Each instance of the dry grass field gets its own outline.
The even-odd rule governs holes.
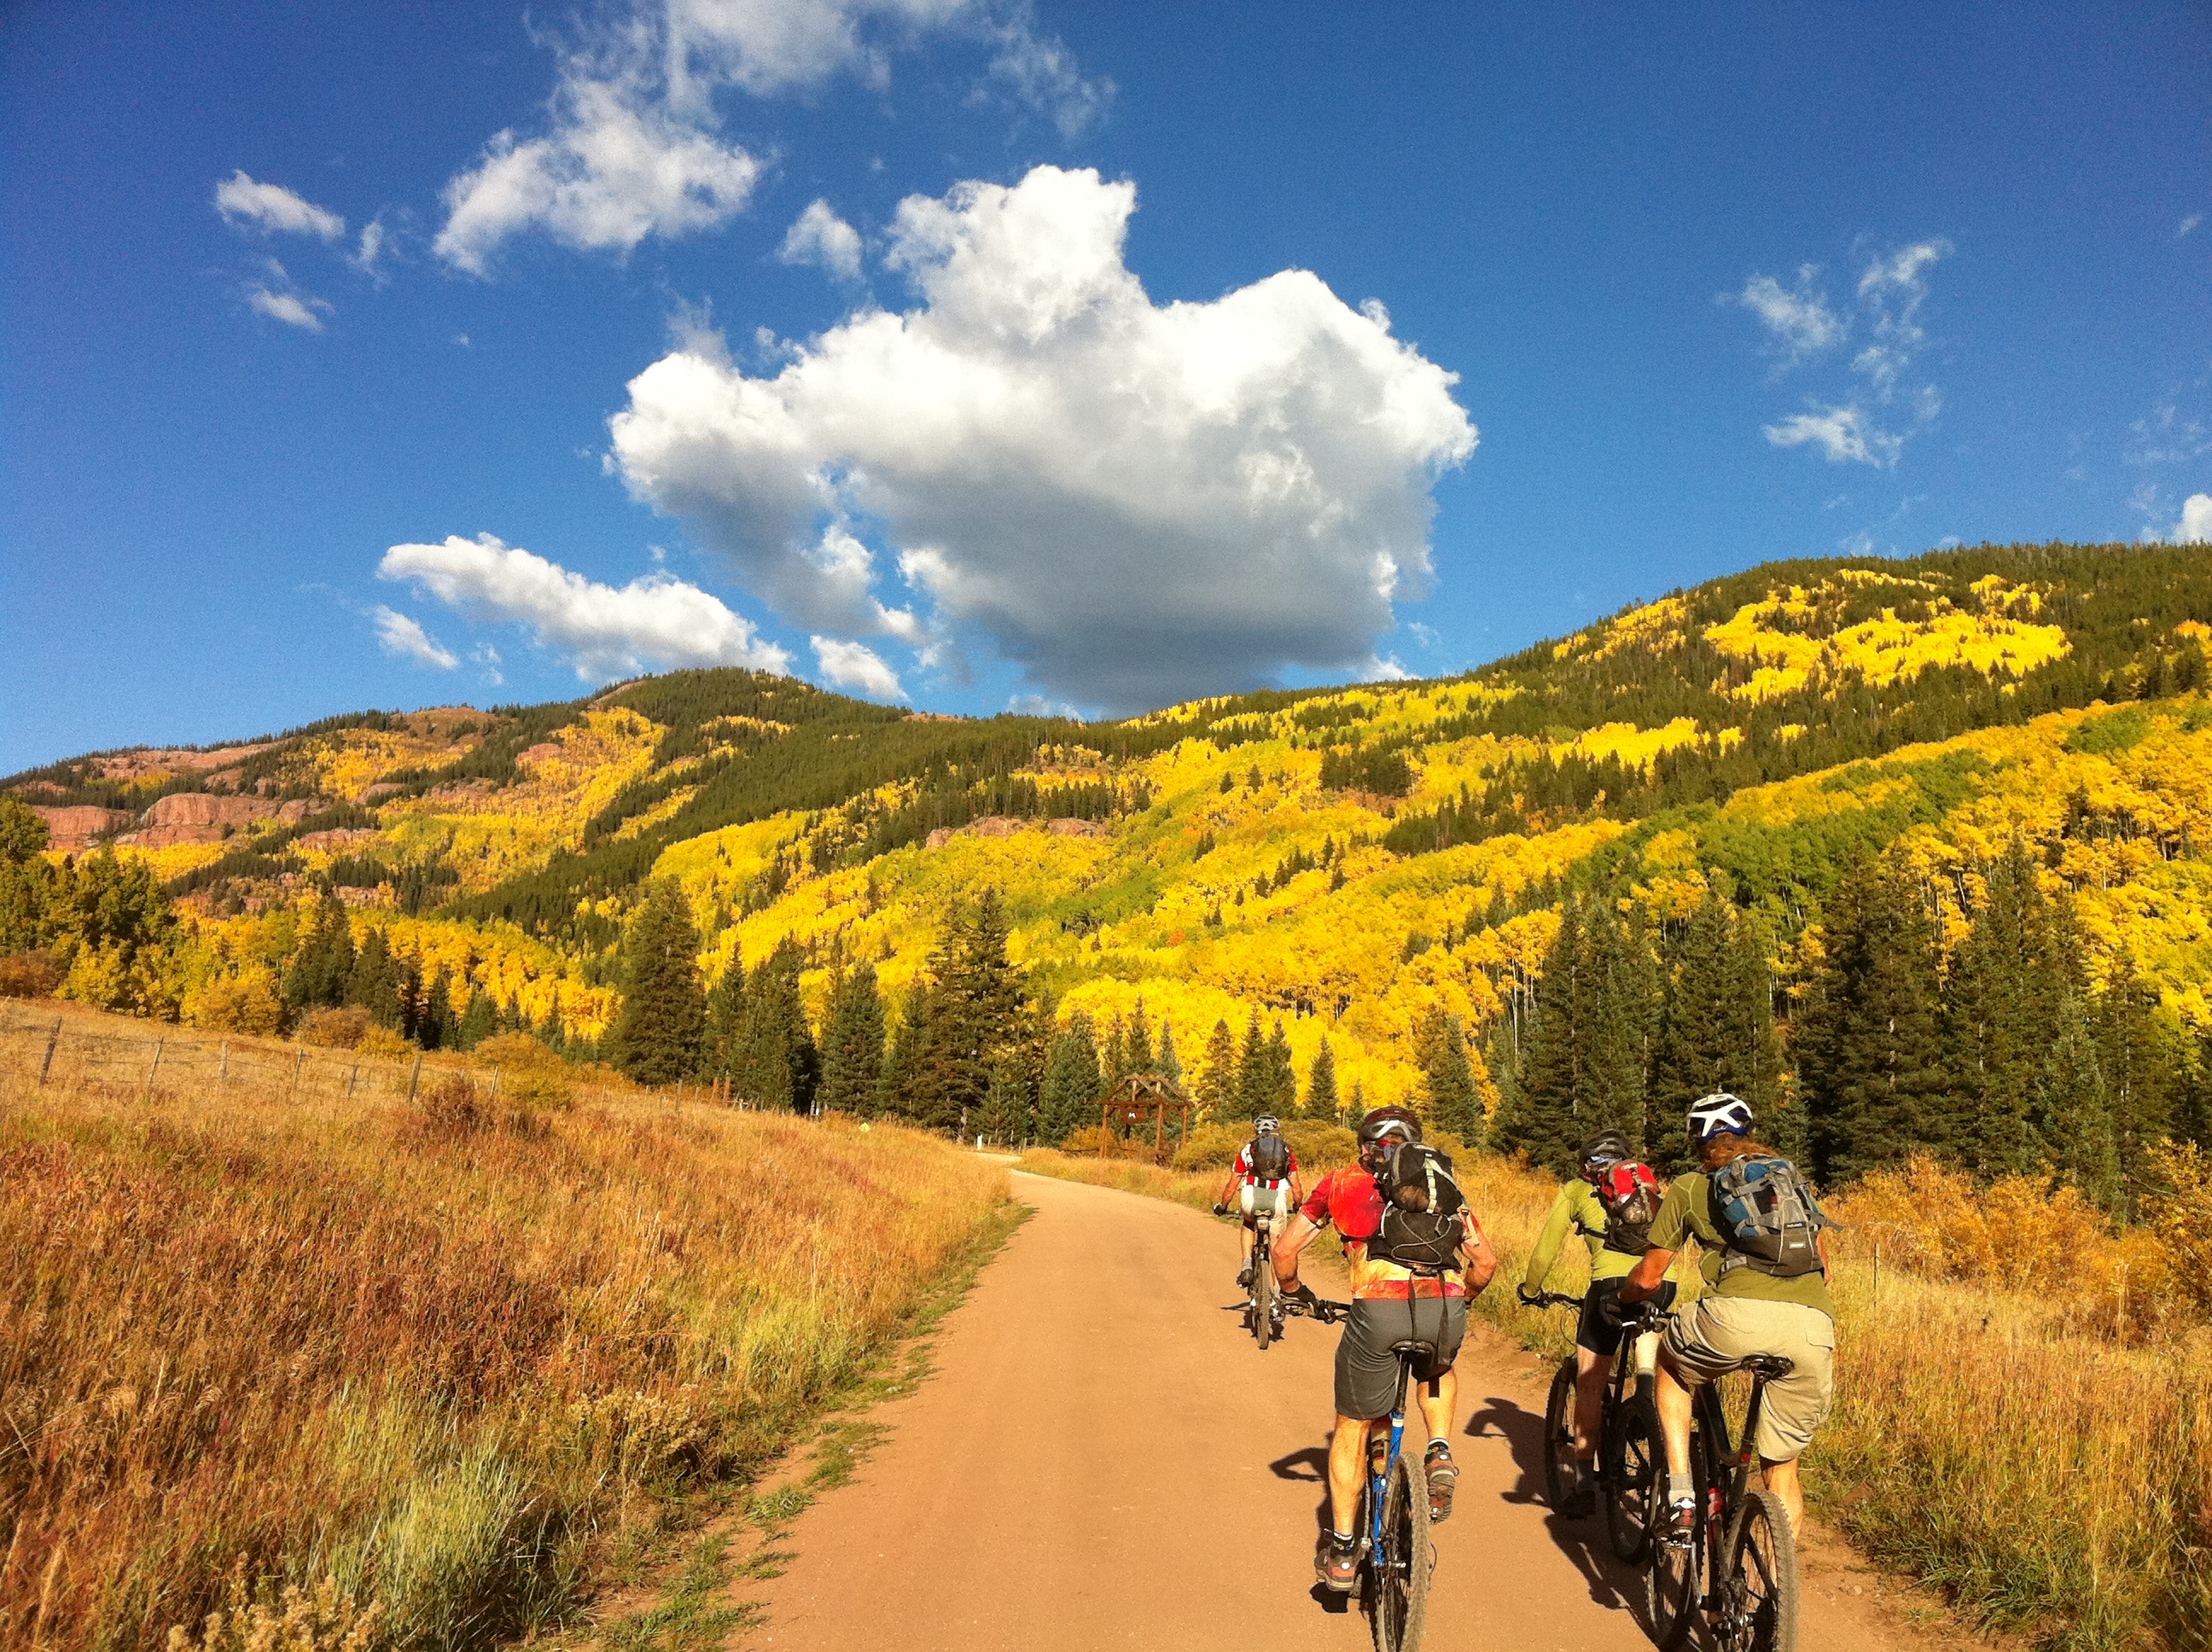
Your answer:
[[[2191,1164],[2179,1166],[2177,1199],[2147,1228],[2112,1234],[2070,1194],[2021,1177],[1970,1196],[1966,1181],[1925,1164],[1869,1181],[1832,1205],[1839,1218],[1838,1405],[1808,1461],[1816,1509],[1868,1552],[1940,1586],[1968,1613],[2067,1652],[2212,1647],[2212,1333],[2202,1319],[2205,1236],[2203,1179]],[[1571,1344],[1571,1315],[1522,1309],[1511,1291],[1559,1184],[1506,1161],[1480,1155],[1464,1161],[1466,1188],[1504,1264],[1477,1310],[1533,1349],[1562,1356]],[[1219,1171],[1180,1175],[1142,1162],[1032,1151],[1022,1168],[1210,1208],[1222,1182]],[[1578,1245],[1554,1272],[1553,1289],[1578,1291],[1583,1283]]]
[[[42,1066],[44,1031],[0,1037],[0,1643],[52,1649],[476,1647],[559,1621],[586,1599],[605,1563],[666,1522],[688,1494],[742,1479],[866,1365],[924,1297],[994,1231],[1006,1206],[1004,1171],[925,1135],[610,1094],[556,1108],[493,1096],[487,1074],[314,1060],[234,1041],[219,1096],[203,1050],[150,1072],[142,1053]]]

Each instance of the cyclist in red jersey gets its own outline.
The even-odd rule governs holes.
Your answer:
[[[1462,1212],[1461,1266],[1431,1273],[1368,1255],[1367,1243],[1380,1230],[1383,1206],[1375,1175],[1399,1143],[1419,1141],[1420,1121],[1410,1109],[1386,1107],[1370,1111],[1358,1126],[1359,1161],[1322,1177],[1274,1249],[1276,1275],[1285,1296],[1311,1301],[1314,1294],[1297,1282],[1297,1258],[1325,1224],[1334,1224],[1343,1239],[1352,1274],[1352,1304],[1335,1357],[1335,1424],[1328,1458],[1332,1531],[1322,1535],[1316,1553],[1316,1571],[1324,1588],[1348,1592],[1356,1579],[1358,1546],[1354,1532],[1370,1434],[1374,1424],[1387,1421],[1398,1396],[1398,1364],[1390,1345],[1403,1339],[1428,1341],[1437,1351],[1426,1368],[1419,1370],[1419,1407],[1431,1437],[1424,1463],[1433,1520],[1449,1517],[1458,1472],[1449,1449],[1457,1397],[1454,1365],[1465,1333],[1467,1300],[1486,1287],[1498,1268],[1498,1259],[1471,1211]]]
[[[1242,1266],[1236,1280],[1238,1290],[1248,1289],[1251,1285],[1253,1250],[1257,1217],[1263,1210],[1273,1213],[1272,1233],[1280,1236],[1291,1212],[1303,1200],[1297,1156],[1281,1133],[1279,1121],[1271,1115],[1255,1120],[1253,1138],[1240,1149],[1214,1210],[1217,1215],[1225,1215],[1233,1204],[1242,1218]]]

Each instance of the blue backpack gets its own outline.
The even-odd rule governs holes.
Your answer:
[[[1816,1234],[1828,1224],[1802,1176],[1789,1161],[1771,1154],[1745,1154],[1710,1175],[1713,1221],[1728,1247],[1722,1273],[1743,1266],[1777,1278],[1796,1278],[1820,1269]]]

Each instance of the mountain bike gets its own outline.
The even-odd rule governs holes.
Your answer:
[[[1718,1382],[1704,1382],[1695,1391],[1690,1454],[1699,1514],[1689,1534],[1675,1538],[1665,1533],[1663,1494],[1652,1497],[1654,1537],[1645,1579],[1652,1637],[1662,1649],[1680,1647],[1699,1618],[1706,1623],[1719,1652],[1796,1652],[1798,1642],[1798,1581],[1793,1536],[1785,1509],[1776,1493],[1748,1489],[1766,1383],[1790,1372],[1793,1362],[1778,1356],[1755,1356],[1743,1364],[1753,1382],[1740,1446],[1732,1445]]]
[[[1434,1357],[1434,1345],[1427,1341],[1407,1339],[1390,1345],[1400,1366],[1396,1400],[1389,1414],[1387,1439],[1370,1429],[1368,1464],[1358,1519],[1362,1606],[1369,1619],[1376,1652],[1419,1652],[1425,1625],[1429,1585],[1435,1557],[1425,1473],[1402,1450],[1407,1394],[1417,1366]],[[1351,1312],[1350,1303],[1316,1298],[1309,1303],[1289,1298],[1285,1309],[1330,1324],[1341,1322]]]
[[[1262,1208],[1255,1212],[1254,1244],[1249,1257],[1251,1273],[1243,1311],[1243,1322],[1263,1352],[1282,1333],[1285,1309],[1272,1265],[1272,1210]],[[1229,1215],[1229,1207],[1217,1204],[1214,1209],[1217,1215]]]
[[[1663,1440],[1653,1398],[1657,1345],[1656,1314],[1645,1303],[1624,1314],[1624,1333],[1605,1390],[1596,1461],[1599,1491],[1605,1503],[1609,1540],[1616,1556],[1626,1564],[1644,1560],[1661,1513],[1664,1460]],[[1570,1353],[1555,1374],[1548,1396],[1544,1424],[1544,1465],[1548,1500],[1554,1510],[1561,1509],[1576,1481],[1574,1417],[1577,1358]],[[1582,1311],[1582,1297],[1544,1291],[1537,1305]]]

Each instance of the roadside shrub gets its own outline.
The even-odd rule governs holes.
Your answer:
[[[23,999],[49,998],[54,994],[64,980],[64,971],[52,953],[42,950],[31,950],[0,956],[0,997]]]
[[[312,1010],[301,1017],[295,1030],[299,1042],[316,1047],[357,1050],[371,1023],[368,1011],[361,1007]]]
[[[396,1060],[415,1055],[417,1047],[396,1030],[373,1023],[365,1028],[353,1048],[357,1054],[369,1058],[387,1060]]]
[[[503,1103],[542,1111],[566,1109],[574,1102],[572,1068],[543,1042],[525,1034],[509,1033],[483,1040],[471,1053],[477,1067],[497,1069],[497,1096]]]
[[[258,970],[245,975],[213,981],[186,998],[185,1014],[188,1023],[204,1029],[264,1036],[274,1036],[282,1029],[283,1009],[272,977],[266,970]]]

